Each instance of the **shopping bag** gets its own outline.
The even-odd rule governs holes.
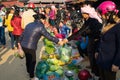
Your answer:
[[[49,69],[49,66],[47,62],[43,60],[41,61],[39,61],[36,67],[36,73],[35,71],[36,76],[40,79],[43,79],[43,77]]]
[[[18,44],[18,48],[17,52],[20,58],[23,59],[25,55],[23,50],[19,42]]]
[[[59,48],[60,56],[60,60],[61,60],[67,63],[70,61],[72,50],[72,48],[66,44],[65,45]]]

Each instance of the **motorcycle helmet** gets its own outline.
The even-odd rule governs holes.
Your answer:
[[[87,80],[91,78],[91,75],[88,70],[84,69],[80,71],[79,70],[78,77],[79,79],[82,80]]]
[[[107,13],[112,11],[117,13],[118,11],[116,8],[116,4],[114,2],[110,1],[105,1],[101,3],[97,8],[98,11],[103,15]]]
[[[29,3],[28,6],[28,8],[33,8],[34,10],[35,6],[34,3]]]

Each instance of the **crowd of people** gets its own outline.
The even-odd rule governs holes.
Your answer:
[[[8,46],[6,46],[5,28],[7,28],[9,35],[11,43],[11,48],[12,50],[17,49],[19,49],[19,45],[21,46],[25,54],[26,60],[26,65],[27,71],[29,74],[30,80],[34,80],[35,74],[34,76],[34,72],[36,64],[36,55],[37,45],[41,36],[43,36],[53,42],[62,46],[72,40],[79,43],[77,46],[79,52],[82,57],[84,58],[87,56],[89,59],[91,71],[94,75],[99,77],[99,80],[116,80],[116,74],[118,71],[120,67],[120,62],[119,64],[120,58],[120,33],[119,35],[120,29],[120,23],[119,25],[120,20],[119,16],[120,14],[118,9],[117,11],[117,6],[114,2],[110,1],[104,1],[95,9],[92,5],[87,3],[83,3],[80,7],[80,10],[76,10],[73,6],[69,9],[68,9],[64,6],[59,6],[59,7],[52,4],[52,5],[47,6],[38,8],[36,11],[34,3],[29,3],[27,8],[23,9],[16,6],[11,7],[7,9],[6,10],[4,5],[0,5],[0,40],[1,48],[3,49]],[[81,25],[76,25],[79,24]]]

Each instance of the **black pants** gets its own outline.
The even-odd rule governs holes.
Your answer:
[[[21,35],[14,35],[15,46],[18,48],[18,43],[20,36]]]
[[[104,69],[103,70],[100,66],[99,68],[99,73],[100,77],[99,75],[100,79],[101,80],[116,80],[116,72],[108,71]]]
[[[95,41],[93,40],[95,39],[91,39],[89,38],[88,46],[87,50],[90,63],[91,68],[91,72],[95,74],[97,76],[99,76],[99,71],[98,66],[96,62],[95,56],[96,46],[97,45]]]
[[[33,78],[34,77],[34,73],[36,62],[36,50],[26,48],[22,47],[23,50],[25,54],[26,60],[26,65],[27,71],[29,74],[30,78]]]

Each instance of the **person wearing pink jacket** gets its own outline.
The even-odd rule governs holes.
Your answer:
[[[49,15],[49,22],[51,26],[55,26],[56,13],[56,10],[55,6],[52,5],[51,8]]]

